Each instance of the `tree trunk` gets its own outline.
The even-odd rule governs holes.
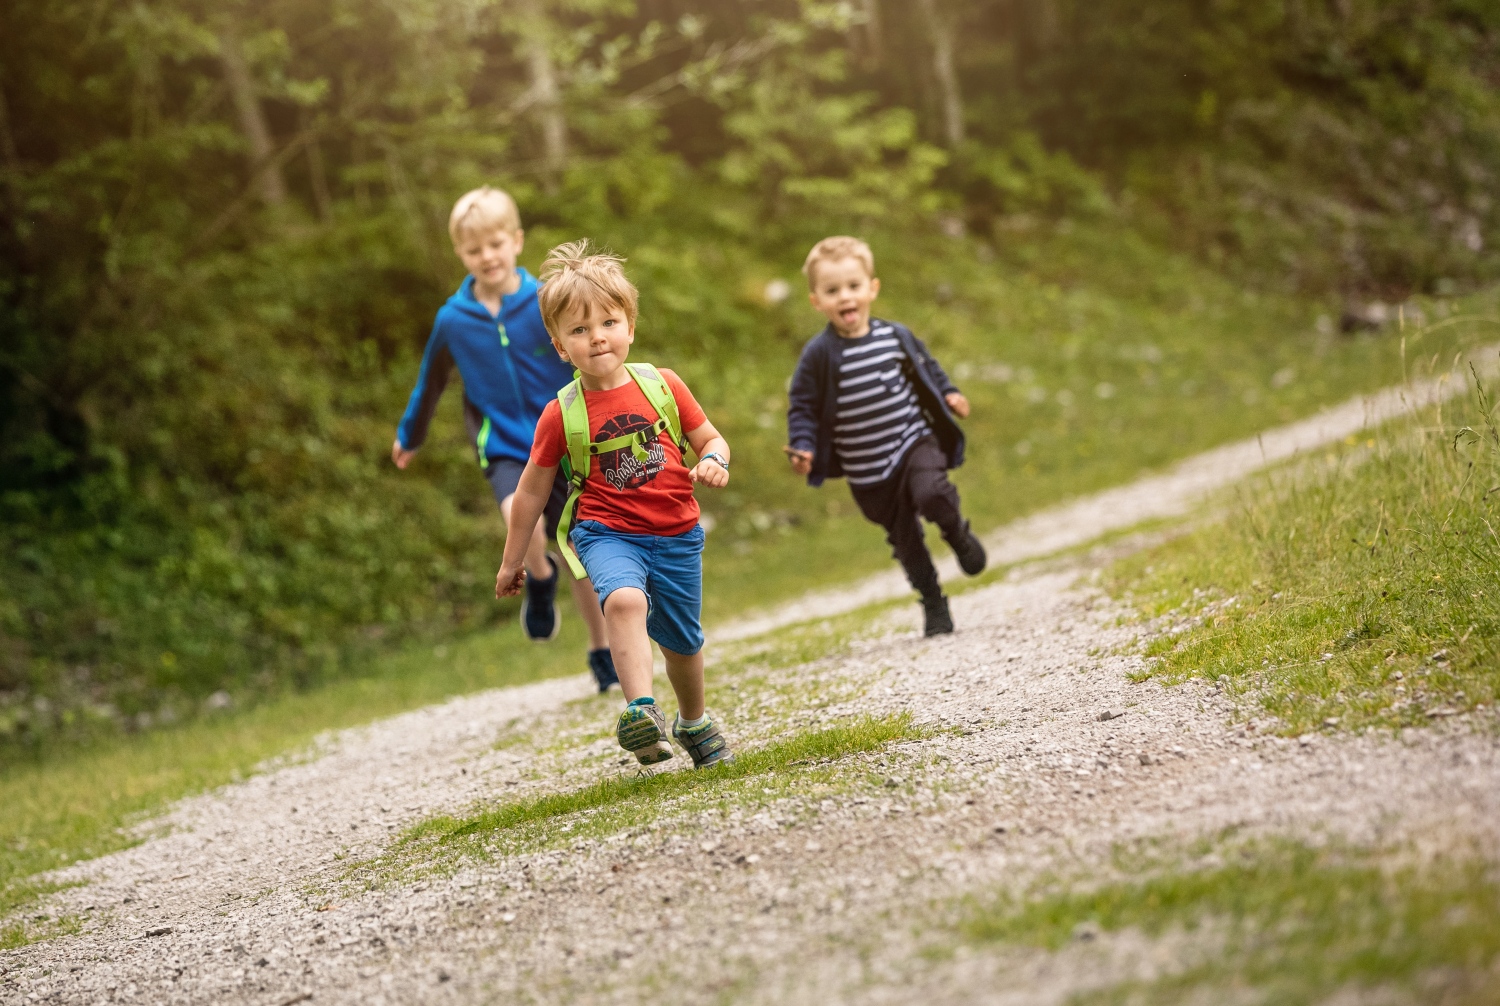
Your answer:
[[[19,157],[10,125],[8,105],[3,89],[0,89],[0,161],[6,170],[12,172],[19,172]]]
[[[305,111],[299,114],[299,128],[305,138],[305,150],[309,179],[314,201],[320,220],[325,223],[332,221],[332,203],[325,164],[322,154],[319,136],[316,132],[309,129],[308,117]]]
[[[14,213],[20,213],[21,167],[20,160],[10,122],[8,105],[3,87],[0,87],[0,184],[0,197],[4,197],[0,207]]]
[[[525,59],[531,79],[530,90],[541,133],[544,169],[548,183],[554,183],[565,167],[568,157],[568,135],[557,72],[548,44],[549,34],[547,19],[540,0],[520,0],[517,6],[520,17],[518,27]]]
[[[926,23],[933,48],[933,73],[938,87],[944,140],[950,148],[959,146],[965,140],[965,128],[962,98],[954,60],[955,39],[952,24],[938,11],[937,0],[918,0],[917,5]]]
[[[286,201],[286,189],[279,165],[272,163],[274,148],[269,128],[255,90],[255,84],[245,59],[237,26],[231,13],[225,12],[220,15],[218,36],[220,44],[220,56],[226,84],[233,100],[250,153],[252,182],[257,187],[262,201],[268,205],[280,205]]]
[[[883,60],[883,36],[880,5],[880,0],[862,0],[860,7],[864,22],[863,28],[865,64],[871,69],[879,68]]]
[[[1038,49],[1047,50],[1054,45],[1061,30],[1061,13],[1058,8],[1058,0],[1034,0],[1032,35]]]

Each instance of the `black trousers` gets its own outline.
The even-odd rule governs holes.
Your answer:
[[[960,540],[965,528],[958,493],[947,477],[947,460],[935,437],[928,435],[913,444],[893,475],[885,481],[871,485],[850,487],[854,500],[867,518],[885,528],[894,556],[902,566],[912,587],[925,597],[942,594],[938,575],[925,542],[921,517],[936,524],[947,541]]]

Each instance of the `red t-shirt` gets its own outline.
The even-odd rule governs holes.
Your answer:
[[[698,522],[700,511],[681,451],[665,430],[650,447],[644,465],[626,448],[591,457],[588,479],[578,504],[576,520],[593,520],[624,533],[669,536],[687,532]],[[599,442],[648,428],[659,418],[634,380],[609,391],[584,391],[592,441]],[[545,406],[536,428],[530,460],[543,467],[557,466],[567,452],[559,402],[555,398]],[[675,398],[684,435],[705,423],[707,417],[686,386],[673,371],[663,368],[661,372]]]

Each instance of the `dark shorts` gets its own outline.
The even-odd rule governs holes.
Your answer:
[[[581,520],[572,529],[571,540],[597,592],[601,607],[612,592],[623,587],[636,587],[646,594],[648,601],[647,633],[662,647],[682,655],[696,654],[705,643],[700,621],[702,593],[702,554],[706,532],[700,524],[676,536],[640,535],[617,531],[595,521]]]
[[[508,459],[490,459],[488,466],[484,471],[498,505],[516,492],[525,464]],[[544,521],[549,543],[555,543],[557,529],[569,492],[568,484],[559,470],[555,477],[551,493],[544,509]]]

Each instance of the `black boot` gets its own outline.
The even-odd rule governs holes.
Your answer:
[[[588,651],[587,660],[601,694],[607,691],[611,686],[619,684],[616,669],[612,659],[612,651],[607,647]]]
[[[929,637],[936,635],[952,633],[954,629],[947,598],[941,593],[922,597],[924,617],[924,636]]]
[[[520,614],[520,619],[523,631],[530,640],[540,643],[555,639],[560,629],[561,611],[555,603],[559,579],[557,564],[548,554],[548,561],[552,568],[551,576],[544,580],[533,577],[527,573]]]
[[[987,555],[981,542],[971,531],[969,522],[965,521],[958,536],[944,538],[954,552],[961,569],[968,576],[976,576],[987,567]]]

